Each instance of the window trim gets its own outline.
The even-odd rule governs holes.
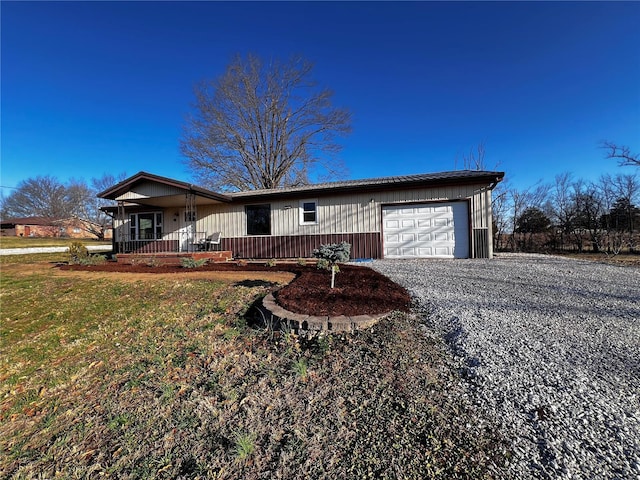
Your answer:
[[[162,211],[145,211],[143,212],[129,213],[129,234],[130,240],[140,241],[141,240],[161,240],[163,236],[163,232],[162,232],[164,220]],[[152,238],[140,238],[140,215],[151,215],[153,224],[152,229],[154,237]]]
[[[318,225],[318,203],[317,199],[307,199],[299,201],[299,225]],[[310,213],[313,212],[314,216],[314,221],[305,221],[305,213]],[[313,211],[309,210],[305,210],[305,204],[310,204],[308,203],[313,203],[314,207]]]
[[[272,208],[270,203],[266,203],[264,204],[255,204],[245,205],[245,222],[246,232],[247,236],[271,236],[272,229],[271,212]],[[258,209],[261,208],[268,210],[267,223],[267,233],[260,232],[256,232],[255,228],[250,228],[250,220],[249,209]]]

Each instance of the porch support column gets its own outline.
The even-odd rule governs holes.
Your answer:
[[[192,252],[194,251],[194,242],[198,240],[197,236],[196,227],[197,214],[196,207],[196,195],[192,192],[187,192],[185,195],[185,221],[187,240],[186,238],[187,246],[187,251]]]
[[[126,230],[125,225],[125,206],[124,201],[118,201],[118,208],[116,218],[116,223],[118,226],[114,234],[116,238],[117,250],[115,253],[121,253],[125,251]]]

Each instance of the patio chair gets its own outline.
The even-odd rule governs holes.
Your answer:
[[[214,233],[206,237],[203,242],[204,243],[203,247],[203,249],[207,251],[216,249],[216,245],[220,245],[221,241],[221,232],[214,232]]]

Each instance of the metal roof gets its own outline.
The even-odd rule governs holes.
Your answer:
[[[486,183],[492,188],[504,178],[504,172],[464,170],[444,172],[373,178],[356,180],[350,180],[268,189],[254,190],[221,194],[184,182],[144,172],[140,172],[129,178],[98,194],[98,197],[112,200],[125,193],[136,184],[143,181],[150,181],[180,188],[194,193],[203,197],[223,202],[242,201],[258,198],[289,196],[298,196],[304,194],[336,193],[355,190],[364,191],[386,190],[400,188],[415,188],[439,185],[462,185],[474,183]]]
[[[370,191],[375,190],[384,190],[402,187],[412,188],[410,187],[430,186],[435,184],[442,185],[448,185],[476,183],[489,183],[492,187],[503,179],[504,172],[466,170],[444,172],[373,178],[356,180],[349,180],[280,188],[235,192],[227,194],[232,198],[240,200],[248,197],[269,196],[285,196],[306,193],[312,193],[333,192],[357,189]]]
[[[112,200],[125,193],[134,185],[144,181],[150,181],[179,188],[188,191],[192,192],[200,196],[224,202],[230,202],[231,198],[227,195],[211,191],[193,184],[176,180],[166,177],[155,175],[142,171],[97,194],[97,197]]]

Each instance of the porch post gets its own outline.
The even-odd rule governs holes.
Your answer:
[[[124,245],[125,241],[125,208],[124,201],[118,201],[118,207],[116,219],[116,223],[118,224],[117,230],[118,231],[114,230],[114,237],[118,237],[114,239],[118,245],[116,253],[121,253],[125,251]]]
[[[194,242],[197,240],[196,235],[197,234],[196,229],[197,214],[196,207],[196,195],[192,192],[187,192],[185,195],[185,218],[187,250],[189,252],[194,251]]]

